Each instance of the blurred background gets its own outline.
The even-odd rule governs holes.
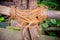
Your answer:
[[[57,37],[60,37],[60,20],[54,19],[48,19],[42,23],[42,27],[43,29],[42,34],[45,35]],[[38,0],[38,6],[39,6],[44,4],[48,6],[48,10],[56,10],[60,11],[60,0]]]
[[[60,20],[55,19],[51,19],[49,17],[46,21],[42,22],[42,26],[43,30],[42,31],[42,35],[46,35],[56,37],[60,37]],[[48,6],[48,10],[56,10],[60,11],[60,0],[38,0],[37,4],[38,2],[38,6],[43,5],[43,4]],[[0,14],[0,28],[5,28],[9,26],[8,18],[10,18],[8,16]],[[10,29],[17,30],[17,28],[15,29],[10,27]],[[4,0],[1,0],[0,2],[1,5],[2,3],[1,2],[3,2]],[[7,1],[8,0],[5,0],[5,3],[6,1],[9,2],[11,1],[12,2],[11,0]]]

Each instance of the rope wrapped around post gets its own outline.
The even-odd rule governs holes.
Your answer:
[[[40,34],[40,30],[38,26],[40,25],[38,25],[39,21],[40,23],[44,21],[45,19],[46,21],[47,15],[47,8],[44,6],[39,6],[41,7],[37,7],[36,9],[30,9],[22,10],[18,8],[12,7],[10,8],[12,9],[11,12],[12,10],[10,19],[15,18],[15,20],[18,20],[16,21],[20,24],[19,25],[23,27],[23,37],[25,34],[25,32],[28,27],[30,29],[28,30],[36,28],[39,35],[37,35],[39,38]],[[30,31],[32,39],[33,40],[34,40],[33,36],[31,31]],[[25,40],[27,40],[26,37]]]

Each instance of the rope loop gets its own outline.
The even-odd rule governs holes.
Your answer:
[[[23,10],[13,7],[11,7],[11,15],[10,19],[13,18],[15,18],[18,22],[24,29],[23,30],[23,34],[24,34],[27,28],[38,28],[38,24],[40,21],[40,23],[44,21],[45,19],[46,21],[47,15],[47,8],[45,6],[41,6],[35,9],[30,10],[30,9]]]

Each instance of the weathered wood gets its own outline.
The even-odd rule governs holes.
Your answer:
[[[31,40],[30,39],[38,40],[41,39],[37,36],[39,35],[36,28],[32,29],[29,29],[29,32],[27,29],[24,36],[28,38],[27,39]],[[11,22],[11,26],[15,27],[19,27],[21,30],[22,32],[23,28],[23,27],[18,24],[17,20],[12,20]],[[43,30],[41,29],[40,28],[41,31],[40,32]],[[37,38],[37,39],[34,38],[38,37]],[[29,37],[30,37],[30,38],[29,39]]]
[[[37,0],[13,0],[13,1],[17,7],[19,7],[21,9],[32,9],[37,8]]]
[[[27,3],[26,2],[28,1],[24,0],[13,0],[13,1],[15,4],[15,6],[21,9],[26,9],[27,7]]]
[[[12,2],[0,2],[0,5],[6,6],[10,6],[15,4]]]
[[[0,0],[0,2],[4,2],[2,1],[7,2],[12,2],[12,0]]]
[[[50,18],[56,19],[60,19],[60,11],[50,10],[48,10],[47,13],[47,17]],[[0,5],[0,14],[8,15],[9,16],[11,11],[10,8],[10,7]]]
[[[29,0],[29,9],[33,9],[37,8],[37,0]]]
[[[60,11],[52,10],[48,10],[47,13],[47,17],[50,18],[55,19],[59,19],[60,21]]]
[[[3,29],[1,29],[0,27],[0,40],[23,40],[23,35],[22,37],[21,31],[17,31],[6,29],[1,28]],[[60,40],[60,38],[47,36],[41,35],[41,40]],[[36,38],[37,40],[37,37]]]
[[[9,17],[10,13],[10,7],[8,7],[6,6],[13,5],[15,4],[11,2],[0,2],[0,14],[8,15]],[[50,18],[56,19],[60,19],[60,13],[59,15],[60,11],[55,12],[57,11],[55,10],[48,10],[47,13],[47,17]],[[2,7],[2,5],[3,5],[3,6]],[[8,11],[7,12],[7,10],[8,10]]]
[[[10,8],[10,7],[0,5],[0,14],[4,14],[5,15],[10,16],[11,11]]]
[[[18,8],[22,10],[22,9],[25,9],[25,10],[28,9],[29,10],[29,9],[35,9],[37,5],[37,0],[13,0],[14,3],[15,3],[16,8]],[[37,35],[39,35],[37,31],[37,28],[33,28],[33,30],[29,28],[29,31],[27,30],[26,31],[28,31],[29,34],[31,34],[29,35],[30,38],[30,35],[31,35],[31,38],[29,39],[36,40],[35,38],[37,37],[37,40],[38,40],[38,38]],[[20,20],[21,18],[19,19],[19,17],[18,16],[16,16],[16,20],[18,21],[18,20],[20,20],[19,22],[22,21]],[[26,37],[28,35],[24,34],[25,35],[24,38],[26,37],[27,40],[28,40],[28,37]],[[16,15],[17,15],[20,11],[18,12],[16,11],[17,12]],[[37,33],[34,33],[35,30]],[[24,29],[22,29],[24,31]],[[18,17],[18,20],[17,20]],[[24,28],[24,27],[21,27]],[[31,31],[33,31],[31,32]],[[24,12],[24,11],[23,11]],[[22,22],[23,22],[23,21]],[[19,23],[20,24],[20,23]],[[27,28],[28,29],[28,28]],[[34,34],[34,35],[33,34]],[[35,35],[36,34],[36,35]],[[33,36],[32,36],[33,35]]]
[[[1,5],[0,5],[0,13],[4,14],[4,15],[10,15],[10,8],[8,7],[7,6],[9,6],[9,5],[14,5],[14,3],[11,3],[11,2],[5,2],[3,3],[3,2],[0,2]],[[60,19],[60,14],[59,13],[60,13],[60,11],[58,11],[57,12],[53,10],[48,10],[47,14],[48,18]],[[2,5],[5,5],[5,6],[2,6]],[[7,6],[6,5],[7,5]],[[8,11],[7,11],[8,10]]]

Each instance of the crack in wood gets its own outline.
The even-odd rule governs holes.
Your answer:
[[[29,0],[27,0],[27,9],[29,9]]]

